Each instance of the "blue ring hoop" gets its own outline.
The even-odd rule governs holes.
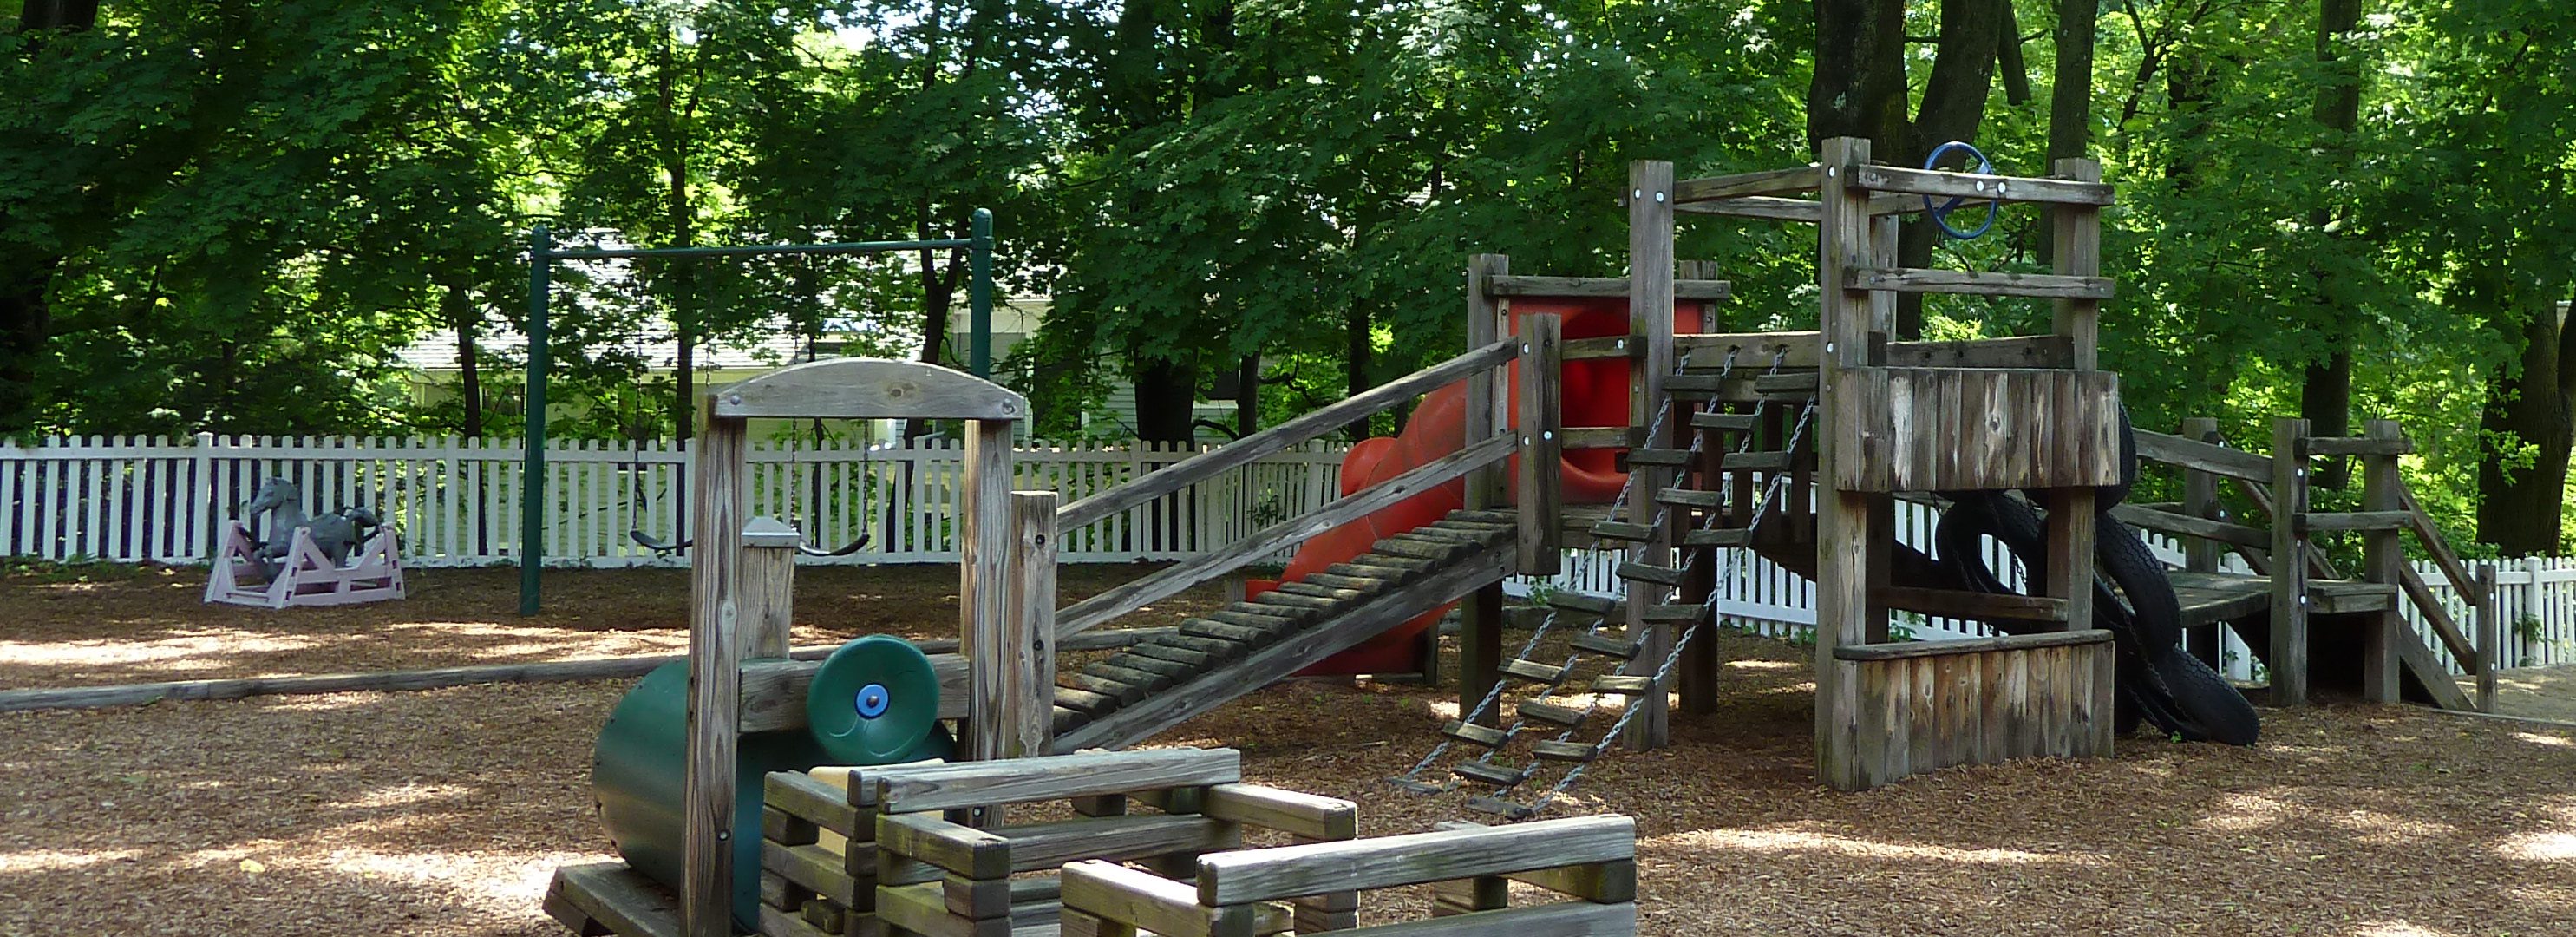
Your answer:
[[[1935,207],[1932,196],[1926,195],[1922,198],[1928,216],[1944,234],[1951,238],[1963,240],[1979,238],[1989,232],[1996,222],[1999,212],[1999,202],[1987,201],[1988,214],[1984,222],[1972,231],[1963,232],[1949,224],[1947,219],[1951,211],[1967,201],[1962,197],[1954,197]],[[1971,144],[1960,141],[1950,141],[1938,146],[1927,156],[1923,169],[1934,170],[1942,157],[1953,152],[1964,152],[1976,160],[1975,175],[1991,175],[1994,169],[1986,156]]]
[[[881,684],[871,683],[862,688],[857,695],[854,710],[864,719],[872,720],[885,714],[891,703],[889,691]]]

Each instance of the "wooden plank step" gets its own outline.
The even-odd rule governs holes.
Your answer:
[[[1625,580],[1650,582],[1671,587],[1677,587],[1682,583],[1683,573],[1680,569],[1637,562],[1624,562],[1618,567],[1617,575]]]
[[[1149,642],[1129,648],[1129,652],[1141,657],[1164,661],[1195,669],[1204,669],[1222,662],[1226,657],[1189,648],[1164,644],[1159,642]]]
[[[1604,675],[1594,679],[1591,685],[1591,690],[1596,693],[1609,693],[1627,695],[1643,695],[1659,692],[1659,688],[1652,676],[1638,675]]]
[[[1621,601],[1616,598],[1561,590],[1552,593],[1547,600],[1548,606],[1561,610],[1596,615],[1607,615],[1621,608]]]
[[[1756,415],[1746,414],[1711,412],[1696,412],[1691,415],[1690,424],[1693,428],[1729,432],[1750,432],[1756,426]]]
[[[1149,693],[1175,685],[1193,672],[1183,667],[1179,673],[1168,672],[1166,668],[1149,666],[1147,662],[1122,653],[1108,661],[1096,662],[1083,666],[1082,673],[1095,677],[1143,688]]]
[[[1119,707],[1132,704],[1145,698],[1149,693],[1148,689],[1085,672],[1077,672],[1058,675],[1059,685],[1113,699]]]
[[[1517,537],[1517,526],[1492,525],[1483,523],[1443,519],[1432,523],[1423,529],[1435,531],[1453,531],[1476,543],[1489,546],[1509,541]]]
[[[1514,733],[1508,730],[1474,723],[1452,720],[1445,725],[1442,731],[1444,735],[1457,740],[1490,748],[1500,748],[1507,744]]]
[[[1651,623],[1688,623],[1702,620],[1708,613],[1708,607],[1695,603],[1687,604],[1652,604],[1645,607],[1642,617],[1644,621]]]
[[[1473,549],[1472,545],[1461,542],[1433,540],[1426,538],[1409,538],[1405,534],[1378,541],[1372,548],[1374,553],[1406,557],[1438,564]]]
[[[1452,519],[1511,526],[1517,527],[1518,517],[1513,512],[1475,509],[1463,509],[1450,512],[1446,517]]]
[[[1303,609],[1326,614],[1335,612],[1347,603],[1338,600],[1284,591],[1272,591],[1263,593],[1252,600],[1254,604],[1286,609]]]
[[[1545,740],[1532,743],[1531,752],[1536,758],[1553,761],[1581,763],[1593,761],[1599,753],[1592,744],[1562,741]]]
[[[1201,632],[1183,632],[1205,637],[1212,637],[1261,644],[1267,644],[1282,635],[1296,631],[1305,624],[1305,620],[1284,618],[1274,614],[1262,614],[1220,610],[1208,613],[1199,620],[1229,625],[1244,630],[1238,635],[1216,634]]]
[[[1112,696],[1083,689],[1059,685],[1054,688],[1054,701],[1056,706],[1088,714],[1102,714],[1113,711],[1121,705],[1120,701]]]
[[[1181,634],[1215,640],[1223,640],[1249,645],[1259,645],[1275,639],[1267,630],[1194,617],[1184,621],[1179,627]]]
[[[1695,529],[1685,531],[1680,545],[1687,547],[1748,547],[1754,542],[1755,532],[1749,529],[1717,528],[1713,529]]]
[[[1497,668],[1500,673],[1545,685],[1554,685],[1563,679],[1567,671],[1566,667],[1549,665],[1523,659],[1510,659],[1502,662]]]
[[[1630,465],[1649,465],[1673,467],[1687,466],[1695,454],[1687,450],[1659,448],[1640,448],[1628,450],[1627,460]]]
[[[1370,597],[1373,593],[1363,590],[1335,587],[1307,581],[1288,581],[1280,584],[1276,592],[1320,598],[1339,603],[1356,602]]]
[[[1308,574],[1303,581],[1330,588],[1373,593],[1398,585],[1388,580],[1340,575],[1327,572]]]
[[[1175,632],[1160,639],[1155,643],[1198,651],[1219,657],[1229,657],[1251,649],[1243,643]]]
[[[1424,558],[1394,554],[1372,548],[1370,552],[1353,559],[1351,563],[1361,565],[1403,569],[1411,571],[1416,576],[1426,575],[1438,568],[1439,563]]]
[[[1586,719],[1583,710],[1536,700],[1526,700],[1517,705],[1517,713],[1523,720],[1571,728],[1579,725]]]
[[[1721,461],[1721,471],[1757,471],[1776,472],[1787,471],[1793,465],[1793,454],[1788,452],[1768,451],[1752,452],[1733,452],[1725,454]]]
[[[1594,524],[1590,529],[1594,537],[1634,542],[1646,542],[1654,539],[1655,531],[1653,527],[1647,525],[1617,521],[1602,521]]]
[[[1615,638],[1597,634],[1588,633],[1575,635],[1568,644],[1578,650],[1609,656],[1625,660],[1634,658],[1642,647],[1641,642],[1620,638]]]
[[[1455,526],[1441,526],[1445,522],[1436,520],[1427,524],[1391,535],[1391,538],[1445,543],[1470,544],[1478,542],[1480,529],[1465,529]]]
[[[1454,766],[1451,773],[1463,779],[1491,785],[1501,788],[1511,788],[1527,778],[1519,769],[1489,764],[1484,762],[1470,761]]]
[[[1695,394],[1708,394],[1723,391],[1729,382],[1741,382],[1742,378],[1709,373],[1680,373],[1667,376],[1663,386],[1667,392],[1685,392]]]
[[[1283,608],[1260,604],[1253,601],[1238,601],[1229,603],[1223,610],[1238,615],[1247,615],[1278,619],[1272,625],[1282,627],[1290,627],[1312,620],[1315,616],[1303,610]]]
[[[1676,506],[1698,508],[1723,508],[1727,502],[1727,493],[1723,491],[1704,491],[1685,488],[1665,488],[1658,492],[1656,499],[1659,503]]]
[[[1767,394],[1790,393],[1814,394],[1820,385],[1818,372],[1809,371],[1780,374],[1768,374],[1757,377],[1754,383],[1756,391]]]
[[[1416,570],[1403,567],[1381,566],[1358,562],[1332,564],[1327,570],[1327,574],[1355,579],[1369,579],[1396,585],[1410,582],[1421,577]]]
[[[1053,732],[1060,734],[1071,731],[1087,723],[1091,719],[1090,714],[1058,705],[1051,707],[1051,728]]]

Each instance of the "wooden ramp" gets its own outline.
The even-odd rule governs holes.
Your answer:
[[[1382,539],[1368,553],[1253,598],[1184,622],[1173,634],[1153,638],[1059,678],[1055,696],[1053,752],[1127,746],[1365,641],[1400,623],[1455,600],[1506,575],[1515,545],[1516,517],[1504,512],[1457,511],[1430,525]]]

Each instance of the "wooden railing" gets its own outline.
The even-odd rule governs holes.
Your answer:
[[[1504,460],[1516,449],[1514,437],[1474,433],[1471,419],[1470,443],[1455,453],[1291,519],[1273,524],[1191,562],[1177,565],[1054,611],[1053,632],[1060,638],[1074,635],[1229,572],[1280,549]],[[1192,484],[1339,429],[1447,385],[1499,370],[1519,356],[1516,341],[1492,341],[1451,359],[1147,475],[1125,485],[1064,505],[1054,515],[1058,531],[1070,531],[1179,491]]]
[[[2272,577],[2271,671],[2274,703],[2297,704],[2307,696],[2306,652],[2309,579],[2346,579],[2315,539],[2320,534],[2347,532],[2362,534],[2364,559],[2358,580],[2395,587],[2454,660],[2478,679],[2477,708],[2491,708],[2500,624],[2495,618],[2492,565],[2473,571],[2449,546],[2404,482],[2397,463],[2413,446],[2393,421],[2371,421],[2360,437],[2312,437],[2306,420],[2282,419],[2274,427],[2274,455],[2266,456],[2223,445],[2210,418],[2187,419],[2182,435],[2136,431],[2140,457],[2175,466],[2184,472],[2185,501],[2178,505],[2122,505],[2112,514],[2130,525],[2185,538],[2188,569],[2216,572],[2219,550],[2232,549],[2255,572]],[[2309,511],[2309,460],[2319,457],[2358,457],[2363,462],[2362,511]],[[2401,540],[2409,534],[2474,611],[2478,632],[2474,640],[2404,559]],[[2365,659],[2365,694],[2393,701],[2404,648],[2372,645]],[[2217,496],[2221,479],[2231,484],[2252,508],[2272,519],[2263,527],[2224,518]],[[2418,676],[2438,698],[2445,693],[2426,668]]]

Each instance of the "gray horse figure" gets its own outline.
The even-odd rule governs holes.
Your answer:
[[[351,549],[360,542],[358,523],[349,510],[310,518],[305,512],[299,487],[284,478],[272,478],[265,481],[252,499],[241,508],[241,517],[246,526],[263,513],[268,513],[266,538],[253,557],[261,566],[265,578],[272,580],[280,573],[283,558],[290,552],[296,529],[309,527],[311,539],[329,561],[336,565],[344,561]]]

